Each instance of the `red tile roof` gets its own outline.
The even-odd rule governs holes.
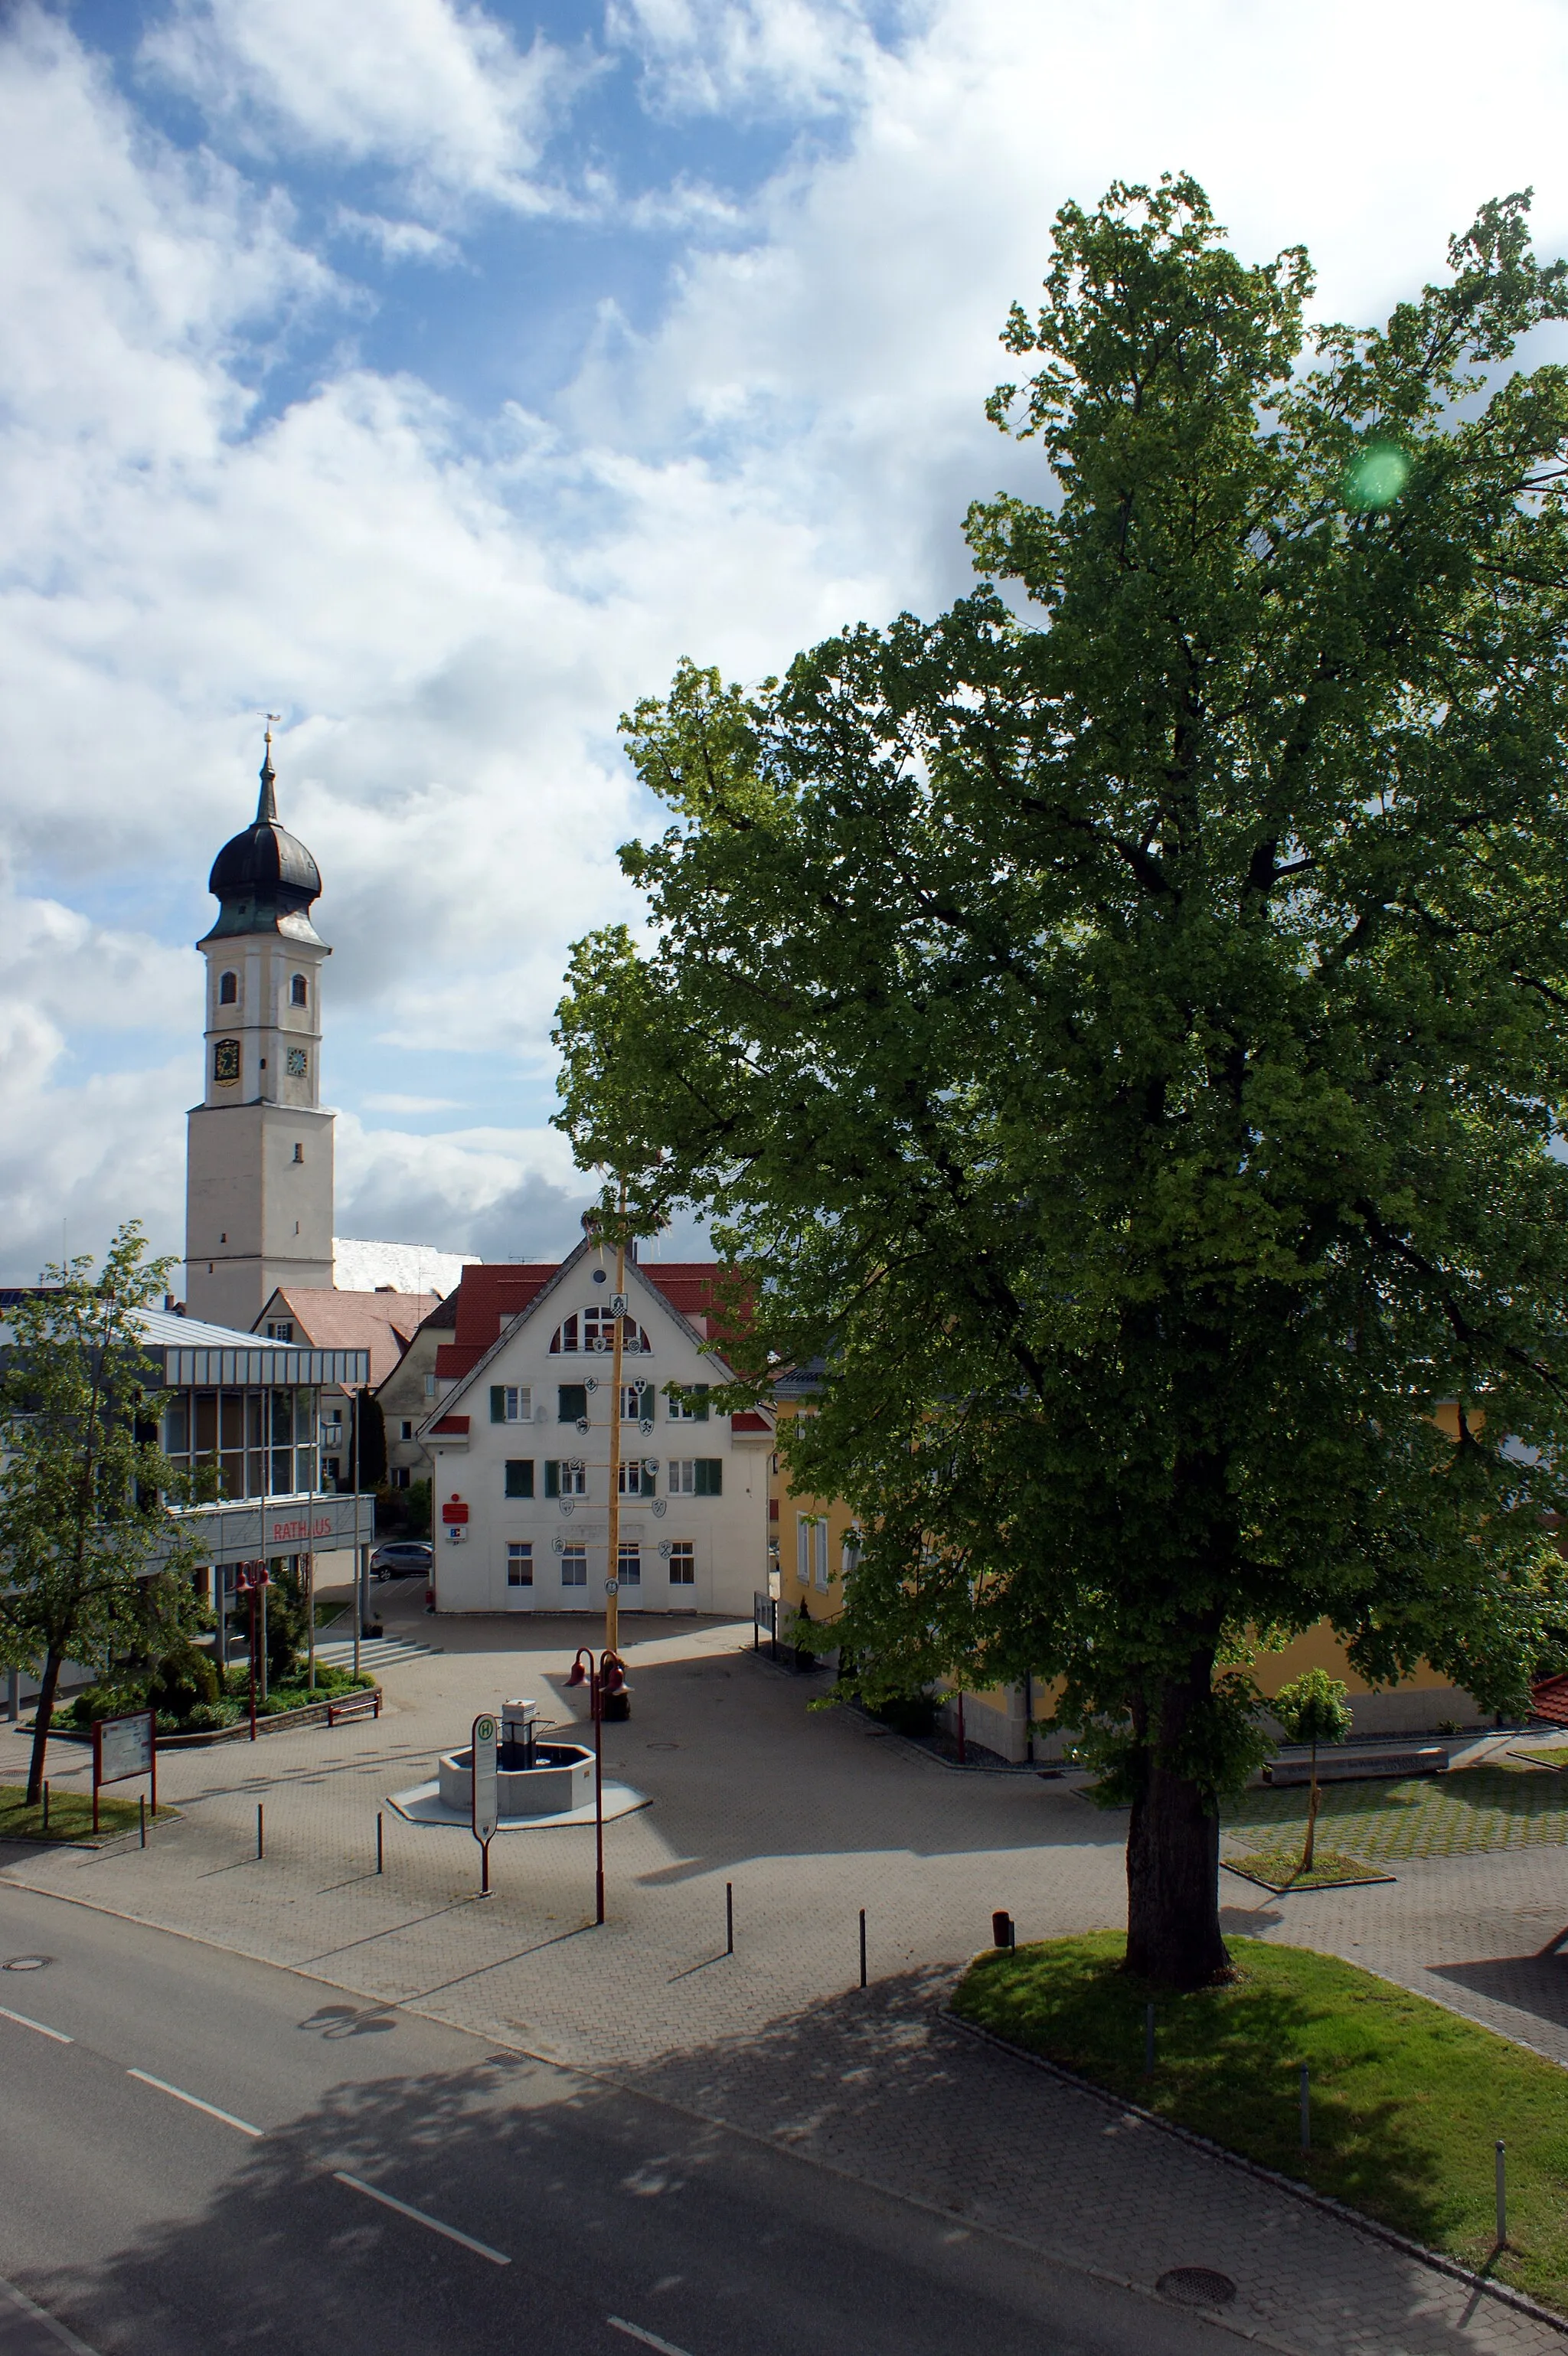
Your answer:
[[[289,1286],[279,1288],[268,1301],[256,1327],[283,1314],[293,1320],[298,1342],[320,1349],[364,1349],[369,1353],[371,1386],[379,1385],[400,1362],[421,1323],[439,1306],[435,1294],[410,1295],[389,1291],[355,1291]]]
[[[440,1380],[460,1379],[469,1374],[499,1336],[505,1324],[529,1306],[558,1271],[560,1264],[486,1264],[464,1268],[454,1299],[456,1305],[455,1339],[438,1347],[435,1372]],[[688,1263],[639,1261],[638,1271],[705,1335],[720,1266],[716,1260]]]

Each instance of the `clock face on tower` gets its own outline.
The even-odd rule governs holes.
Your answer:
[[[286,1070],[290,1076],[305,1076],[308,1067],[307,1051],[304,1047],[294,1046],[288,1049],[286,1058]]]
[[[214,1043],[213,1077],[219,1085],[232,1085],[239,1082],[240,1076],[240,1043],[234,1039],[224,1039]]]

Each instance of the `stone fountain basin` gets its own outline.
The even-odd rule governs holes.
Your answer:
[[[500,1816],[505,1819],[558,1815],[593,1803],[593,1752],[579,1744],[539,1742],[536,1750],[537,1765],[530,1770],[510,1770],[503,1766],[498,1772]],[[437,1766],[441,1803],[466,1816],[472,1813],[473,1751],[471,1746],[440,1757]]]

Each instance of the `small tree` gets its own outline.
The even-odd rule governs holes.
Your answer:
[[[0,1649],[13,1662],[42,1665],[27,1800],[36,1805],[40,1794],[60,1668],[71,1657],[104,1676],[127,1658],[155,1658],[173,1648],[201,1614],[188,1579],[195,1549],[170,1502],[184,1502],[189,1488],[155,1444],[155,1374],[135,1313],[163,1290],[174,1260],[149,1260],[139,1221],[121,1227],[95,1280],[91,1255],[45,1269],[41,1289],[24,1294],[9,1312],[12,1346],[0,1392],[4,1457],[0,1478]]]
[[[1352,1717],[1348,1687],[1317,1666],[1280,1688],[1268,1706],[1289,1740],[1311,1745],[1311,1774],[1309,1805],[1300,1871],[1309,1873],[1314,1864],[1316,1826],[1320,1798],[1317,1778],[1317,1745],[1342,1743],[1350,1730]]]

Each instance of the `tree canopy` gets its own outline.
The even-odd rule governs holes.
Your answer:
[[[1568,1350],[1568,1173],[1558,1151],[1568,1066],[1565,859],[1568,372],[1511,364],[1517,341],[1568,307],[1564,264],[1533,259],[1523,196],[1493,202],[1449,249],[1449,273],[1374,330],[1306,326],[1313,278],[1302,249],[1252,265],[1230,252],[1198,186],[1170,178],[1059,213],[1042,305],[1005,329],[1020,376],[991,397],[995,422],[1040,446],[1041,498],[980,501],[966,521],[979,584],[939,618],[847,628],[750,692],[691,663],[624,723],[637,773],[674,814],[662,836],[622,851],[652,918],[645,950],[620,927],[578,945],[560,1016],[566,1126],[581,1161],[623,1173],[642,1230],[694,1202],[746,1286],[761,1365],[827,1360],[820,1406],[784,1443],[801,1486],[848,1499],[865,1535],[838,1632],[869,1695],[930,1680],[1048,1677],[1104,1767],[1105,1795],[1129,1802],[1129,1961],[1185,1983],[1226,1967],[1216,1908],[1217,1798],[1262,1752],[1249,1652],[1328,1618],[1374,1684],[1431,1660],[1490,1707],[1520,1698],[1559,1587],[1541,1517],[1555,1508]]]
[[[187,1574],[195,1550],[173,1511],[188,1489],[156,1444],[156,1403],[149,1395],[155,1366],[135,1313],[161,1292],[174,1262],[146,1258],[145,1239],[134,1220],[121,1227],[95,1277],[90,1255],[46,1269],[40,1288],[22,1293],[6,1312],[10,1338],[0,1398],[0,1653],[41,1677],[27,1797],[35,1805],[41,1788],[48,1737],[61,1668],[69,1658],[104,1674],[127,1661],[141,1664],[171,1647],[200,1614]]]

